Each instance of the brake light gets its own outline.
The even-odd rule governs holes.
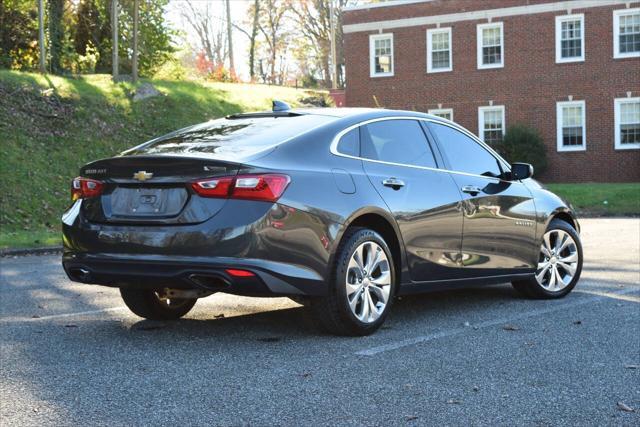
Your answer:
[[[191,184],[195,192],[204,197],[227,198],[229,195],[230,190],[233,184],[233,177],[224,177],[222,178],[218,178],[195,182]]]
[[[88,178],[78,177],[72,181],[71,196],[73,202],[79,199],[85,199],[89,198],[96,197],[102,194],[104,187],[104,183],[100,181]]]
[[[277,201],[284,192],[290,181],[290,177],[286,175],[276,174],[259,174],[257,175],[241,175],[234,177],[225,177],[196,181],[191,184],[194,191],[201,196],[206,197],[227,198],[266,201],[273,202]]]

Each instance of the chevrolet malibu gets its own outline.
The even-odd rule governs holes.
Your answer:
[[[273,111],[239,114],[189,127],[141,144],[117,156],[86,164],[72,183],[72,205],[62,218],[64,241],[63,266],[71,281],[118,287],[125,304],[136,314],[147,319],[176,319],[188,313],[199,298],[219,292],[253,296],[286,296],[306,304],[315,322],[328,332],[345,335],[372,334],[385,320],[396,296],[463,286],[511,282],[518,292],[530,298],[562,298],[575,287],[582,269],[582,251],[577,218],[569,205],[532,179],[533,168],[525,163],[509,163],[467,130],[450,121],[422,113],[374,109],[294,109],[275,101]]]

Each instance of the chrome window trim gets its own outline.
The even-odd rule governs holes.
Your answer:
[[[504,180],[500,178],[474,174],[441,168],[436,168],[390,162],[379,160],[369,159],[357,156],[353,156],[341,153],[337,150],[337,146],[342,136],[354,129],[371,123],[390,120],[412,120],[429,122],[443,125],[459,131],[470,138],[481,146],[498,161],[505,170],[510,171],[510,164],[490,147],[466,129],[452,122],[445,119],[440,120],[436,119],[420,117],[404,116],[395,116],[393,117],[385,117],[365,120],[356,124],[350,126],[342,130],[335,135],[330,146],[330,152],[337,156],[375,163],[406,167],[425,170],[429,170],[490,179]],[[518,181],[506,181],[509,182],[520,182]]]

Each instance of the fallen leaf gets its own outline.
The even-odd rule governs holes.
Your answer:
[[[520,328],[514,325],[505,325],[504,327],[503,325],[503,330],[510,331],[519,331],[520,329]]]
[[[617,402],[617,407],[621,410],[625,412],[635,412],[635,409],[630,407],[623,402]]]
[[[460,400],[454,399],[450,399],[445,402],[448,404],[460,404],[463,402]]]

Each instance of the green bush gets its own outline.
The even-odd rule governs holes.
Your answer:
[[[496,146],[497,151],[510,162],[521,162],[533,164],[536,174],[542,174],[547,168],[548,164],[546,154],[546,148],[541,136],[536,129],[523,125],[517,124],[508,128],[501,143]]]

